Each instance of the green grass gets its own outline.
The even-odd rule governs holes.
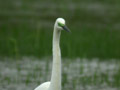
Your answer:
[[[115,1],[111,0],[105,0],[99,1],[95,0],[89,1],[90,0],[83,1],[85,0],[69,1],[71,2],[65,1],[61,2],[59,0],[58,2],[54,0],[50,1],[39,0],[33,1],[35,0],[23,1],[20,2],[16,0],[8,2],[1,0],[0,7],[0,56],[6,57],[7,56],[11,57],[32,56],[43,57],[47,56],[51,56],[52,50],[52,37],[53,27],[55,20],[57,17],[61,17],[65,18],[68,26],[71,30],[71,34],[64,32],[62,32],[61,38],[61,42],[62,56],[65,57],[72,57],[70,58],[80,57],[95,58],[93,57],[104,58],[120,58],[120,47],[119,49],[120,43],[120,20],[119,15],[120,17],[120,1],[118,0]]]

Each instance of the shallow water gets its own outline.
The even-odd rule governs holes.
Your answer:
[[[106,60],[102,61],[98,59],[90,59],[92,60],[84,59],[80,59],[78,58],[74,60],[67,59],[63,59],[62,62],[62,90],[104,90],[119,90],[120,88],[120,61],[118,60]],[[50,59],[45,58],[40,60],[36,58],[32,58],[24,57],[22,59],[18,60],[13,60],[9,58],[1,59],[0,62],[0,90],[32,90],[36,87],[41,83],[50,80],[51,72],[52,60]]]

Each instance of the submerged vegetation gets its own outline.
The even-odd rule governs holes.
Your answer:
[[[120,88],[120,62],[117,60],[112,60],[112,59],[108,61],[106,60],[102,61],[98,59],[93,59],[89,60],[84,58],[85,59],[78,59],[80,58],[72,60],[67,59],[63,59],[63,63],[62,78],[62,90],[68,90],[72,89],[79,90],[119,90]],[[50,80],[51,75],[52,59],[48,59],[44,58],[40,60],[35,58],[29,58],[25,57],[17,61],[16,59],[16,61],[9,58],[8,58],[1,60],[0,58],[0,81],[2,82],[0,86],[0,89],[3,90],[32,90],[41,83],[45,82]],[[7,60],[10,59],[9,61]]]

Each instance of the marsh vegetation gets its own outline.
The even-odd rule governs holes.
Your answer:
[[[0,0],[0,90],[32,90],[42,82],[50,80],[51,73],[52,55],[52,35],[54,22],[56,18],[61,17],[65,18],[67,22],[67,26],[71,29],[72,34],[66,34],[66,32],[62,32],[61,39],[61,47],[62,55],[63,71],[62,75],[63,77],[62,82],[63,90],[120,90],[120,17],[120,0],[70,0],[63,0],[61,3],[61,0]]]
[[[62,61],[63,63],[62,68],[62,90],[68,90],[72,89],[77,90],[119,90],[120,88],[120,62],[117,60],[112,59],[108,61],[109,60],[103,60],[105,61],[95,58],[97,59],[93,59],[89,60],[84,58],[85,59],[80,59],[78,58],[73,60],[67,59],[63,59]],[[44,81],[49,81],[51,76],[52,59],[45,58],[41,59],[33,58],[34,57],[27,58],[29,57],[23,57],[22,59],[18,60],[15,61],[15,60],[9,58],[9,62],[7,57],[1,60],[0,61],[0,79],[1,83],[0,88],[2,90],[32,90],[41,83],[46,82]]]

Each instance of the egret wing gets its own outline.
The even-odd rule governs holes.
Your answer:
[[[49,86],[50,86],[50,82],[47,82],[43,83],[34,89],[35,90],[48,90]]]

